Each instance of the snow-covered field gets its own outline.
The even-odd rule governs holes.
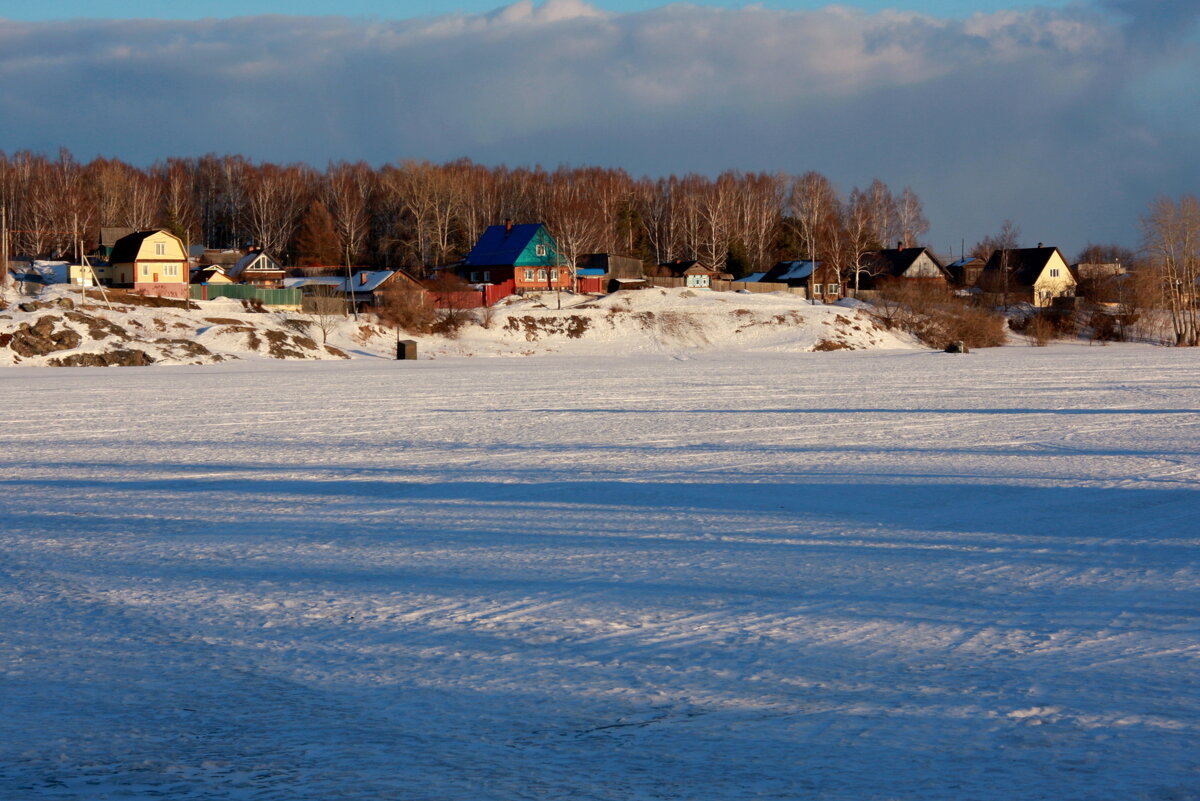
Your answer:
[[[960,357],[914,350],[827,353],[715,352],[627,357],[306,362],[238,361],[213,366],[54,370],[19,367],[0,372],[0,799],[382,799],[468,801],[524,799],[1176,799],[1200,799],[1200,368],[1188,349],[1070,346],[995,349]]]

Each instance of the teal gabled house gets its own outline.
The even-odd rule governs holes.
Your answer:
[[[515,224],[510,220],[501,225],[490,226],[483,234],[456,271],[461,278],[472,284],[500,284],[512,280],[515,291],[532,291],[567,288],[572,284],[572,270],[562,261],[554,238],[543,223]]]

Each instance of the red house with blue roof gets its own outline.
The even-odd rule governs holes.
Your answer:
[[[489,226],[455,272],[459,277],[471,284],[502,284],[511,281],[515,292],[528,292],[572,288],[573,270],[561,260],[555,241],[543,223],[535,223],[514,225],[510,219],[504,225]]]

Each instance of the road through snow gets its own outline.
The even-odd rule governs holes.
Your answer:
[[[1061,346],[989,350],[963,357],[912,351],[811,354],[704,353],[693,360],[663,357],[253,363],[121,370],[5,370],[0,384],[0,799],[854,799],[1200,799],[1200,526],[1200,375],[1194,353],[1167,348]]]

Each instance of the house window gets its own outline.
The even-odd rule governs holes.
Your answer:
[[[159,242],[155,244],[155,256],[161,256],[166,255],[166,243]]]
[[[490,282],[490,271],[484,271],[483,274],[483,279],[481,279],[485,282]]]
[[[545,257],[547,254],[547,246],[544,244],[537,244],[535,247],[536,256],[541,257]]]
[[[470,272],[470,281],[474,283],[479,281],[479,272]]]
[[[1060,274],[1059,268],[1050,268],[1050,277],[1058,278]]]
[[[840,288],[838,284],[828,284],[826,290],[826,294],[831,296],[840,294],[839,293]]]
[[[539,269],[537,272],[537,277],[539,281],[545,281],[547,277],[547,271],[544,269]]]
[[[553,281],[557,281],[559,277],[559,269],[550,269],[550,279]]]
[[[532,269],[524,269],[524,280],[529,281],[535,280],[535,271]]]
[[[177,277],[179,273],[178,272],[178,265],[165,265],[164,270],[164,275],[172,277]]]
[[[141,268],[141,273],[143,277],[150,276],[150,267],[147,265],[143,265]]]

